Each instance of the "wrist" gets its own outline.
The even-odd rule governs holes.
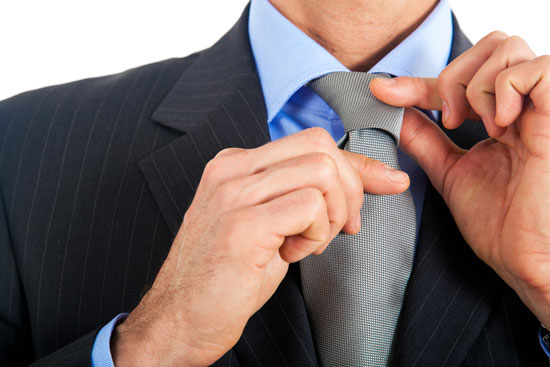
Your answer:
[[[110,343],[111,355],[113,360],[114,366],[120,367],[131,366],[137,366],[135,367],[151,365],[144,356],[141,355],[144,350],[140,345],[141,341],[139,340],[134,340],[133,335],[124,323],[127,320],[121,320],[116,326],[112,333]]]
[[[142,322],[131,314],[128,318],[120,322],[113,331],[111,339],[111,354],[115,367],[123,367],[130,366],[135,367],[166,366],[198,367],[209,365],[200,363],[201,353],[195,353],[196,349],[192,347],[187,343],[183,341],[185,338],[180,329],[176,336],[174,332],[174,326],[173,322],[162,323],[159,321],[154,322],[150,321]]]
[[[114,329],[111,338],[111,354],[115,367],[124,367],[128,366],[137,367],[142,367],[162,365],[168,365],[162,360],[157,358],[156,350],[162,349],[155,344],[159,341],[157,337],[149,337],[150,333],[144,325],[137,326],[133,320],[126,319],[121,321]]]

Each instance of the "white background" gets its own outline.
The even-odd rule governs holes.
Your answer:
[[[248,0],[18,0],[0,0],[0,100],[23,91],[83,78],[119,72],[132,67],[172,57],[180,57],[209,46],[222,36],[237,20]],[[550,54],[550,0],[451,0],[451,4],[463,29],[474,43],[489,31],[499,29],[511,34],[517,34],[525,38],[537,54]]]

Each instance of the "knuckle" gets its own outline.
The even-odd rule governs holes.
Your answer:
[[[495,81],[495,90],[499,91],[500,94],[504,87],[506,87],[507,79],[506,71],[502,71],[496,76]]]
[[[370,176],[372,175],[375,168],[379,163],[378,161],[368,158],[364,157],[366,158],[360,160],[359,166],[360,172],[362,172],[364,176]]]
[[[478,95],[478,90],[474,84],[472,83],[470,83],[466,88],[465,95],[466,93],[466,97],[470,103],[475,102]]]
[[[503,40],[498,46],[497,50],[501,55],[501,57],[506,57],[508,64],[511,60],[515,63],[524,60],[530,59],[535,57],[527,57],[527,53],[532,53],[526,41],[522,38],[518,36],[514,35]]]
[[[307,138],[313,146],[319,149],[328,148],[334,146],[334,141],[332,137],[325,129],[318,127],[314,127],[304,131],[304,133]]]
[[[496,89],[501,88],[505,85],[511,74],[511,73],[510,69],[506,69],[498,73],[495,79],[495,85]]]
[[[344,225],[347,221],[348,217],[347,212],[343,206],[338,206],[334,212],[333,212],[331,217],[331,221],[335,223],[335,225],[339,228],[343,227]]]
[[[510,48],[512,49],[516,49],[519,47],[525,46],[526,44],[525,40],[524,40],[520,37],[516,35],[512,35],[514,36],[507,37],[503,42],[504,47]]]
[[[321,178],[326,179],[333,179],[337,174],[337,170],[336,163],[330,155],[326,153],[319,152],[313,154],[313,159],[315,163],[316,167],[316,172]]]
[[[506,65],[507,67],[536,58],[536,56],[529,46],[527,42],[522,38],[518,36],[514,35],[509,37],[508,37],[498,46],[497,50],[501,55],[500,57],[506,60]]]
[[[420,78],[416,77],[414,77],[410,79],[412,90],[416,91],[417,92],[413,94],[414,98],[415,104],[426,98],[423,96],[429,96],[430,94],[430,86],[426,83],[425,79]]]
[[[213,181],[217,181],[220,175],[221,166],[220,162],[223,161],[219,158],[215,158],[211,160],[205,165],[205,167],[202,176],[202,181],[212,182]]]
[[[543,69],[542,76],[537,84],[533,89],[530,96],[533,101],[537,101],[537,105],[538,105],[541,111],[547,115],[550,115],[550,55],[544,55],[537,58],[537,62],[541,64]]]
[[[310,189],[303,190],[304,203],[305,201],[311,209],[312,213],[316,213],[322,210],[326,210],[326,206],[323,194],[318,189],[312,188],[308,188]]]
[[[243,151],[245,149],[237,148],[225,148],[218,152],[214,158],[218,158],[233,154]]]
[[[449,86],[452,82],[453,77],[452,79],[453,74],[450,67],[445,67],[447,68],[443,69],[439,75],[438,80],[438,88],[440,92]]]
[[[211,160],[206,164],[203,172],[201,181],[206,181],[212,183],[217,183],[234,176],[236,171],[241,173],[250,170],[252,160],[250,159],[251,151],[246,149],[234,148],[229,148],[221,151]]]
[[[507,34],[505,32],[496,30],[498,31],[493,31],[488,34],[485,38],[487,40],[491,42],[495,42],[498,43],[508,38],[509,38]]]
[[[414,90],[418,90],[418,89],[422,90],[426,89],[426,85],[424,81],[421,78],[415,77],[409,79],[413,85]]]
[[[248,174],[252,173],[255,169],[254,163],[256,154],[255,155],[256,150],[252,149],[239,149],[239,151],[235,153],[232,157],[227,159],[233,159],[232,170],[236,170],[242,174]]]

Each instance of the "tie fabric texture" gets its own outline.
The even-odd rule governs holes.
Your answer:
[[[376,195],[365,193],[361,214],[361,231],[355,235],[340,233],[321,255],[306,257],[300,264],[303,293],[321,365],[325,367],[340,366],[391,366],[393,359],[393,347],[406,288],[412,268],[416,238],[416,220],[414,203],[409,190],[398,195]],[[372,74],[356,72],[339,72],[326,75],[310,83],[310,87],[317,93],[336,111],[343,123],[346,133],[338,144],[340,148],[376,159],[395,169],[399,169],[397,151],[404,109],[385,105],[370,93],[369,82],[376,77],[390,78],[388,74]]]

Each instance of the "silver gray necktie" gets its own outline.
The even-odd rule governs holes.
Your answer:
[[[416,232],[416,220],[414,204],[409,190],[399,195],[380,195],[364,194],[364,202],[361,211],[361,231],[355,235],[340,233],[320,256],[308,256],[300,264],[304,297],[321,363],[323,367],[342,366],[391,366],[393,357],[392,349],[407,283],[411,272],[414,253]],[[381,102],[370,93],[369,84],[374,77],[390,77],[385,74],[372,74],[353,72],[331,73],[314,81],[310,85],[338,114],[343,123],[347,135],[339,142],[340,147],[381,161],[391,167],[398,169],[397,149],[403,116],[403,109],[389,106]]]

